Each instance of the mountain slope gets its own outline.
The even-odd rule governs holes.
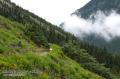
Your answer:
[[[88,48],[87,46],[83,49],[88,49],[87,51],[91,51],[89,52],[87,52],[91,55],[96,58],[99,62],[104,63],[105,63],[107,67],[110,67],[113,71],[116,70],[114,71],[118,70],[118,71],[114,73],[119,74],[119,71],[120,69],[117,68],[120,68],[120,65],[118,63],[120,63],[119,61],[120,59],[119,60],[120,52],[120,40],[119,42],[120,37],[118,36],[117,36],[113,38],[109,41],[107,41],[104,37],[100,35],[95,33],[90,33],[92,34],[85,34],[84,38],[82,38],[84,42],[89,43],[91,45],[95,45],[92,47],[90,45],[90,50]],[[91,0],[91,1],[86,4],[86,5],[79,9],[74,12],[73,14],[77,15],[77,16],[86,20],[91,20],[93,24],[95,23],[96,19],[100,19],[101,18],[96,18],[97,12],[103,12],[107,17],[112,11],[112,10],[116,11],[119,15],[120,11],[120,0]],[[100,52],[99,49],[96,51],[96,45],[99,48],[103,48],[104,51],[101,50]],[[103,18],[102,20],[104,21]],[[93,47],[95,46],[95,48]],[[94,51],[93,49],[94,48]],[[117,64],[116,62],[117,61]]]
[[[73,13],[83,18],[87,19],[94,16],[95,15],[91,16],[91,15],[96,13],[97,11],[101,11],[105,13],[107,16],[109,13],[110,12],[113,10],[114,10],[119,13],[120,13],[120,1],[118,0],[91,0],[91,1],[86,4],[86,5],[81,8],[75,11],[77,12]]]
[[[73,14],[77,15],[79,17],[86,19],[90,19],[94,22],[96,21],[94,20],[99,18],[96,18],[96,17],[97,12],[101,11],[102,12],[107,16],[114,10],[115,11],[119,14],[120,12],[120,0],[91,0],[91,1],[86,4],[86,5],[81,8],[77,10]],[[99,47],[105,47],[107,48],[109,52],[115,52],[119,53],[120,52],[119,47],[120,49],[120,45],[118,39],[119,41],[119,37],[115,37],[112,39],[110,40],[112,41],[108,41],[103,37],[99,35],[94,33],[95,34],[89,34],[85,36],[84,36],[83,40],[86,40],[84,41],[91,43],[89,44],[93,44]]]
[[[24,35],[24,30],[25,26],[23,26],[23,25],[13,21],[11,21],[1,16],[0,17],[0,55],[0,79],[21,79],[27,79],[25,78],[32,79],[58,79],[65,78],[74,79],[105,79],[81,67],[80,64],[77,63],[66,56],[63,53],[60,47],[56,45],[51,45],[52,51],[48,51],[47,49],[38,47],[35,43],[31,42],[33,41],[31,40]],[[9,76],[10,74],[19,75],[17,76],[10,77],[8,76],[4,76],[7,75],[7,71],[5,70],[8,70],[12,72],[13,69],[15,73],[10,73],[9,71]],[[37,51],[37,49],[44,49],[44,51]],[[21,70],[23,74],[19,74],[20,70]],[[44,52],[48,52],[44,55],[41,55],[45,53]],[[16,74],[17,72],[18,74]],[[35,72],[32,72],[33,71]]]
[[[5,17],[18,22],[23,24],[27,27],[26,28],[27,33],[24,33],[29,37],[35,42],[36,42],[36,37],[33,37],[36,35],[32,34],[28,34],[30,33],[37,32],[35,31],[40,31],[45,38],[46,36],[46,40],[52,43],[56,43],[63,44],[69,40],[76,40],[76,38],[72,35],[66,32],[58,27],[55,26],[41,18],[30,12],[21,8],[21,7],[15,5],[14,3],[8,2],[10,4],[8,5],[7,3],[6,5],[6,1],[3,1],[3,2],[0,0],[0,6],[1,4],[0,11],[0,15],[1,15]],[[13,6],[8,6],[11,5]],[[35,29],[33,30],[30,29]],[[39,44],[38,42],[37,44]]]
[[[24,69],[22,70],[27,69],[27,66],[31,68],[32,65],[33,69],[36,69],[43,65],[43,70],[46,69],[46,64],[48,69],[48,71],[54,69],[54,67],[58,66],[61,61],[57,61],[58,65],[57,66],[55,62],[59,59],[65,61],[65,60],[59,57],[55,58],[53,62],[48,63],[48,61],[44,61],[48,59],[47,58],[51,60],[52,59],[48,56],[45,55],[51,54],[48,49],[51,47],[51,44],[56,44],[61,46],[61,47],[66,43],[70,43],[74,44],[77,49],[73,50],[68,53],[69,54],[71,55],[73,51],[73,59],[71,56],[70,58],[74,60],[82,66],[82,68],[88,69],[90,71],[98,74],[109,79],[113,79],[113,75],[110,70],[110,69],[105,67],[105,66],[100,64],[96,60],[96,58],[94,58],[87,53],[83,54],[84,52],[78,50],[81,49],[85,49],[86,47],[86,51],[91,52],[97,52],[96,48],[93,49],[92,47],[79,40],[73,35],[50,23],[32,13],[23,9],[22,8],[17,6],[13,3],[12,3],[8,0],[0,0],[0,6],[1,4],[0,11],[0,15],[1,15],[7,18],[5,21],[4,19],[2,19],[3,21],[2,23],[6,22],[6,20],[8,19],[12,21],[10,21],[9,22],[7,27],[9,27],[16,26],[17,29],[17,24],[9,26],[9,23],[13,22],[13,21],[18,22],[18,27],[20,22],[21,28],[21,33],[19,34],[19,31],[16,30],[14,33],[13,31],[11,32],[19,35],[14,36],[14,38],[18,38],[16,41],[15,46],[14,43],[11,47],[11,43],[8,47],[6,43],[7,48],[11,48],[12,54],[11,52],[9,53],[9,50],[4,52],[5,51],[0,52],[3,53],[0,55],[5,55],[1,61],[3,67],[3,69],[5,64],[5,68],[11,68],[11,64],[9,63],[14,63],[14,65],[22,67]],[[65,70],[66,73],[64,73],[59,72],[58,75],[64,75],[67,73],[72,73],[74,75],[71,76],[68,74],[64,77],[68,77],[73,78],[72,76],[76,76],[74,74],[77,74],[73,72],[71,72],[71,70],[70,66],[68,66],[68,72],[65,67],[61,70]],[[34,59],[36,60],[34,61],[28,61],[29,59],[22,57],[27,55],[25,55],[25,53],[27,54],[31,54],[31,51],[33,57],[29,56]],[[79,58],[83,58],[87,61],[81,62],[83,63],[76,61],[76,54],[77,54],[81,53],[81,55],[78,55],[78,60]],[[25,40],[25,45],[26,43],[29,44],[24,46],[27,48],[24,48],[23,41],[19,41],[19,39]],[[8,58],[10,61],[4,59],[6,55],[7,57],[8,53],[10,54]],[[42,56],[40,55],[45,56],[47,57],[45,59],[41,57]],[[89,56],[92,60],[94,60],[89,63],[88,61],[90,61]],[[12,39],[10,39],[6,42],[11,42]],[[15,63],[16,59],[18,59],[18,63]],[[66,65],[64,64],[67,62],[62,62],[62,65]],[[79,76],[75,78],[79,78],[78,79],[81,77],[79,73]],[[41,64],[40,63],[41,61],[46,62]],[[7,32],[7,35],[11,35],[11,34]],[[60,55],[59,52],[60,51],[55,52]],[[66,52],[63,51],[65,55],[68,52]],[[56,71],[53,70],[53,71],[49,73],[56,72]],[[88,78],[88,76],[86,76],[82,78]],[[1,41],[7,39],[7,36],[6,37],[6,38]],[[72,64],[72,62],[70,59],[68,62],[70,61]],[[93,61],[95,61],[97,62],[95,64]],[[14,50],[16,47],[18,48],[15,50]],[[57,68],[57,72],[58,70],[60,68]],[[93,77],[89,77],[89,78],[93,78],[94,79]],[[93,51],[89,51],[89,49],[91,50]],[[37,55],[38,57],[36,57],[36,53]],[[20,59],[19,61],[19,57],[20,55]],[[15,67],[18,68],[19,71],[19,67]],[[75,69],[73,67],[73,69],[72,71]],[[5,31],[6,29],[6,28],[4,29]],[[69,48],[66,49],[69,50]],[[14,56],[13,54],[14,54],[16,55]],[[64,57],[64,55],[62,55],[63,57]],[[68,57],[70,56],[68,55],[67,55]],[[84,64],[85,66],[85,67],[83,66]],[[97,78],[98,77],[94,78],[97,79]],[[14,27],[13,29],[15,30]],[[19,36],[19,38],[18,37],[16,36]],[[4,42],[3,43],[5,46]],[[4,50],[6,50],[5,48]],[[100,49],[99,51],[101,51]],[[35,54],[35,58],[34,56]],[[84,56],[85,54],[85,58]],[[67,58],[66,60],[68,60]],[[5,62],[3,61],[5,60]],[[8,61],[8,63],[6,62]],[[71,64],[67,64],[69,65]],[[49,68],[50,66],[50,70]],[[51,76],[53,76],[52,74]],[[13,48],[12,47],[13,45]],[[77,50],[77,53],[76,51]],[[92,63],[94,64],[91,64]],[[96,64],[97,63],[97,66]],[[12,65],[13,67],[13,64]]]

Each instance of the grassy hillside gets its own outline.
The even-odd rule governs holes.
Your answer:
[[[16,57],[13,57],[17,55],[18,56],[22,54],[21,59],[23,59],[24,63],[22,63],[22,66],[27,63],[29,64],[29,63],[26,59],[22,58],[26,54],[32,53],[32,56],[34,56],[34,54],[39,55],[41,55],[37,58],[42,58],[40,57],[46,55],[47,55],[49,51],[48,49],[50,45],[48,44],[56,44],[62,47],[64,47],[65,44],[72,43],[74,48],[72,48],[72,51],[69,47],[65,50],[70,50],[69,52],[65,52],[64,50],[64,54],[65,54],[73,60],[74,60],[85,69],[87,69],[92,72],[99,74],[99,75],[109,79],[113,79],[113,78],[109,69],[110,68],[105,68],[105,66],[104,65],[100,65],[99,62],[96,61],[96,58],[94,58],[90,55],[88,53],[92,52],[93,54],[93,51],[96,56],[99,56],[96,52],[100,51],[101,52],[103,50],[99,50],[94,47],[93,49],[91,45],[90,45],[81,41],[73,35],[54,25],[48,22],[34,14],[12,3],[8,0],[0,0],[0,15],[5,17],[8,19],[1,17],[1,26],[4,28],[1,28],[3,33],[1,37],[1,55],[5,56],[6,57],[8,56],[12,58],[9,58],[9,60],[16,60]],[[86,53],[84,55],[84,52],[78,50],[81,49],[85,49]],[[37,62],[36,61],[33,63],[29,62],[32,64],[30,66],[35,66],[33,65]],[[80,59],[83,58],[82,60],[83,62],[76,61]],[[68,75],[70,78],[74,78],[72,76]],[[96,67],[96,63],[93,62],[95,61],[98,63]],[[66,73],[72,72],[68,70]],[[91,61],[91,57],[92,59],[94,61]],[[66,68],[64,67],[63,69],[65,70]],[[26,66],[23,68],[27,68]],[[57,52],[58,54],[60,53],[58,52]],[[58,59],[60,59],[59,56]],[[56,60],[57,59],[53,60],[56,61]],[[90,62],[90,63],[88,62],[89,60]],[[58,64],[60,63],[58,62],[57,62]],[[15,62],[14,66],[16,64]],[[67,66],[70,67],[70,66],[71,65]],[[8,66],[7,66],[8,68],[10,67]],[[60,72],[59,75],[61,75]],[[81,75],[77,76],[80,77],[80,76]],[[77,59],[76,57],[77,54]],[[48,55],[47,57],[49,58]],[[32,57],[31,58],[33,61]],[[4,62],[2,63],[5,64]],[[27,65],[28,66],[29,68],[29,65]],[[49,66],[51,67],[50,64]],[[4,60],[4,56],[3,59]],[[38,57],[34,57],[36,58]],[[84,60],[85,58],[85,62]],[[8,61],[7,59],[6,61]],[[20,62],[22,62],[21,60]],[[71,60],[70,62],[72,62]],[[37,68],[36,66],[35,68]],[[102,71],[101,69],[102,67]],[[10,20],[12,21],[9,21]],[[16,22],[13,22],[14,21]],[[17,22],[19,23],[16,23]],[[20,23],[22,24],[19,24]],[[66,54],[67,53],[69,54]],[[64,61],[64,58],[63,59]],[[94,64],[91,64],[92,63]],[[56,68],[56,65],[55,66]],[[84,65],[86,66],[83,66]],[[18,68],[19,70],[19,67]],[[43,69],[44,71],[44,68]],[[73,74],[74,76],[74,73]]]
[[[66,56],[64,55],[60,47],[56,45],[51,45],[52,51],[49,51],[43,47],[39,47],[28,38],[25,36],[23,30],[26,28],[23,25],[16,22],[11,21],[1,16],[0,17],[0,73],[0,79],[34,79],[32,78],[37,79],[105,79],[81,67],[79,63],[78,65],[77,63]],[[5,77],[5,71],[11,71],[14,75],[14,77]],[[23,75],[19,77],[18,76],[16,77],[14,73],[19,73],[16,75],[21,75],[19,74]]]
[[[33,41],[31,41],[26,37],[25,36],[23,33],[23,31],[25,27],[25,26],[22,25],[17,23],[18,22],[12,22],[7,19],[6,19],[1,16],[0,17],[0,52],[1,54],[16,53],[16,52],[23,53],[27,51],[27,50],[31,50],[35,45],[35,44],[31,42]]]
[[[42,34],[43,39],[45,36],[46,41],[43,42],[46,42],[42,45],[47,45],[46,43],[47,41],[51,43],[54,43],[62,45],[63,44],[67,42],[69,41],[67,40],[76,40],[75,36],[67,32],[66,32],[60,28],[56,26],[41,18],[36,15],[35,14],[28,11],[22,8],[11,2],[7,0],[0,0],[0,6],[1,4],[0,11],[0,15],[1,15],[9,19],[17,22],[22,24],[26,26],[25,34],[31,39],[38,45],[41,44],[38,39],[42,39],[38,36],[41,36]]]
[[[6,57],[1,55],[0,58],[1,59],[0,63],[2,67],[1,66],[1,70],[7,69],[16,70],[20,70],[18,69],[25,70],[23,69],[28,70],[34,70],[32,69],[39,71],[36,73],[32,73],[32,74],[28,72],[27,75],[26,75],[22,77],[15,77],[18,78],[22,78],[27,79],[25,78],[34,79],[32,78],[39,79],[105,79],[93,73],[88,71],[88,70],[83,69],[81,66],[74,61],[65,56],[62,52],[60,47],[56,45],[52,45],[53,51],[49,52],[49,54],[42,56],[44,55],[42,55],[31,53],[30,52],[23,55],[24,54],[20,55],[13,55]],[[7,79],[8,77],[5,77],[1,76],[1,78],[5,79],[5,78]],[[13,79],[13,77],[10,78]]]

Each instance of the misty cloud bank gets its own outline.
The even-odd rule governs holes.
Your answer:
[[[69,17],[65,19],[63,27],[64,30],[72,33],[77,36],[80,36],[81,38],[84,37],[85,34],[89,35],[89,34],[93,33],[94,35],[94,33],[103,37],[108,40],[111,40],[109,39],[113,38],[117,36],[120,36],[120,15],[118,14],[114,11],[112,11],[107,17],[103,12],[99,11],[95,14],[94,15],[96,19],[94,22],[91,20],[90,19],[88,20],[82,19],[84,18],[79,18],[79,17],[75,15],[69,16]]]

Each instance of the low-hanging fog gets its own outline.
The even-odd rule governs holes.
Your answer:
[[[24,0],[10,0],[18,5],[32,12],[41,17],[42,17],[48,21],[56,25],[58,25],[63,22],[64,22],[64,26],[63,29],[72,33],[75,35],[80,37],[81,39],[86,34],[94,33],[102,36],[106,39],[109,40],[114,37],[119,36],[120,36],[120,15],[113,11],[107,16],[103,13],[100,11],[99,10],[96,14],[92,14],[96,17],[96,21],[94,22],[93,22],[90,20],[86,20],[75,15],[70,16],[72,15],[69,14],[75,11],[75,10],[80,8],[89,2],[91,0],[57,0],[59,1],[53,0],[48,2],[48,0],[41,0],[37,1],[31,0],[30,1]],[[30,6],[33,5],[35,6]],[[66,5],[67,3],[67,7]]]
[[[91,20],[90,19],[86,20],[75,15],[70,16],[64,20],[64,22],[63,29],[74,34],[75,35],[81,37],[81,38],[85,36],[84,35],[88,34],[88,35],[92,33],[99,35],[103,37],[109,41],[110,39],[116,37],[116,36],[120,36],[120,15],[115,12],[116,11],[111,11],[111,12],[110,14],[106,16],[103,12],[99,11],[95,14],[92,14],[95,16],[96,20],[94,22]]]

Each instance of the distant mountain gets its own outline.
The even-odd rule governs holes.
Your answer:
[[[120,37],[115,37],[109,41],[107,40],[103,37],[97,34],[88,34],[90,35],[85,34],[87,35],[82,38],[83,41],[88,43],[92,45],[94,45],[98,47],[105,47],[109,52],[114,53],[112,52],[119,53],[120,51]]]
[[[107,16],[109,13],[110,12],[113,10],[114,10],[119,13],[120,13],[120,0],[91,0],[91,1],[86,4],[86,5],[81,8],[77,10],[76,10],[74,14],[76,14],[76,15],[86,19],[90,18],[91,15],[96,13],[96,12],[100,10],[101,11],[105,13]]]
[[[103,12],[106,16],[110,14],[112,10],[113,12],[113,10],[116,11],[119,15],[120,11],[120,0],[91,0],[91,1],[86,4],[86,5],[79,9],[74,12],[73,14],[77,15],[77,16],[85,19],[89,19],[94,21],[95,19],[95,15],[93,14],[95,14],[99,11]],[[109,51],[110,52],[120,52],[120,40],[119,42],[120,37],[115,37],[110,41],[109,42],[105,40],[102,36],[100,36],[97,34],[91,34],[87,35],[83,38],[85,41],[91,43],[89,44],[93,44],[100,47],[106,47]]]

